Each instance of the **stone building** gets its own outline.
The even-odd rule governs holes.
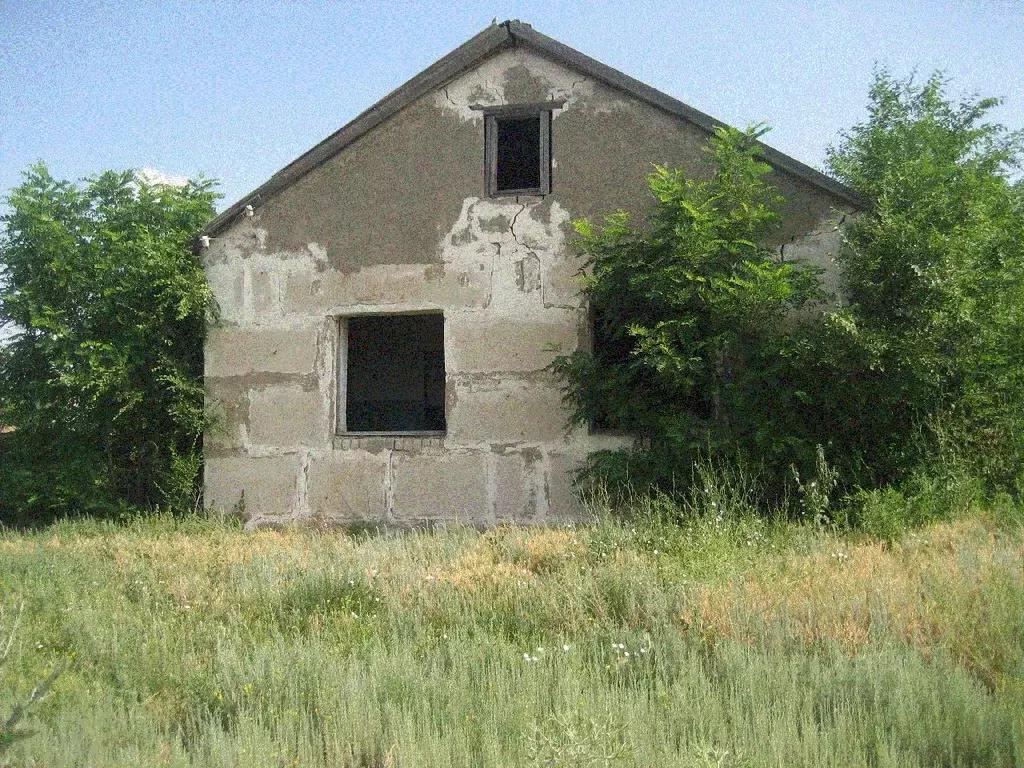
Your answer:
[[[598,218],[618,208],[641,213],[648,203],[644,180],[653,162],[700,173],[703,145],[719,122],[516,21],[492,25],[370,108],[218,216],[203,233],[201,252],[222,316],[205,345],[207,400],[221,427],[205,437],[205,500],[209,507],[241,510],[251,524],[304,518],[409,523],[440,519],[484,523],[557,520],[577,513],[571,475],[589,451],[622,445],[624,438],[568,428],[558,384],[545,369],[554,356],[588,344],[588,311],[579,292],[577,259],[567,245],[575,217]],[[766,147],[772,182],[784,196],[783,225],[769,245],[830,268],[841,218],[859,207],[852,191],[790,157]]]

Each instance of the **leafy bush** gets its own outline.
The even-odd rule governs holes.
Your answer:
[[[832,449],[859,483],[874,485],[903,477],[939,451],[942,438],[954,432],[973,468],[994,488],[1013,488],[1024,464],[1024,248],[1024,189],[1009,178],[1024,156],[1024,135],[987,120],[998,99],[968,98],[954,105],[944,93],[945,83],[938,73],[920,84],[881,72],[873,81],[869,120],[849,130],[829,153],[829,166],[835,175],[871,201],[871,209],[848,225],[846,244],[839,257],[848,306],[829,316],[801,366],[819,426],[832,439]],[[942,429],[928,440],[915,439],[922,425],[942,422]]]
[[[775,411],[771,402],[780,390],[771,361],[779,356],[788,336],[782,330],[790,313],[822,297],[815,268],[780,261],[758,243],[776,219],[779,197],[762,178],[771,168],[759,159],[757,139],[765,131],[753,128],[745,132],[720,128],[708,143],[708,179],[688,179],[680,172],[658,167],[647,179],[655,203],[645,223],[635,227],[621,210],[607,217],[603,228],[595,229],[588,221],[576,221],[578,251],[586,258],[585,291],[595,314],[595,350],[556,358],[552,369],[562,378],[575,423],[614,427],[637,435],[642,440],[633,451],[598,455],[590,467],[593,474],[620,484],[666,487],[689,476],[689,467],[699,453],[742,450],[773,458],[791,455],[789,439],[766,414]]]
[[[133,505],[148,506],[189,497],[182,485],[194,488],[198,467],[196,458],[203,426],[202,345],[211,296],[201,264],[190,248],[193,238],[214,212],[211,182],[191,182],[182,187],[149,184],[131,172],[107,172],[79,184],[55,180],[41,163],[24,173],[24,182],[10,193],[0,245],[0,326],[11,326],[14,336],[0,348],[0,422],[16,428],[0,441],[0,509],[8,519],[13,514],[109,512]]]
[[[1024,184],[1010,181],[1024,154],[1024,134],[985,120],[997,100],[970,98],[952,105],[939,74],[920,84],[897,81],[883,71],[874,80],[868,121],[847,131],[828,157],[832,172],[864,197],[870,205],[848,223],[840,261],[844,306],[834,311],[793,313],[823,297],[815,268],[776,261],[772,253],[758,245],[774,220],[778,195],[763,181],[769,167],[758,159],[757,131],[720,130],[710,141],[708,178],[695,180],[660,167],[647,179],[655,202],[643,226],[633,226],[622,211],[607,217],[602,230],[577,221],[577,248],[586,262],[584,289],[595,316],[595,348],[554,360],[576,423],[615,427],[637,436],[632,449],[595,455],[586,470],[590,478],[629,492],[652,487],[683,497],[696,478],[690,469],[701,457],[736,457],[762,468],[769,508],[795,496],[801,514],[818,520],[867,519],[883,507],[893,513],[897,506],[871,492],[891,484],[929,508],[945,508],[953,496],[967,504],[978,491],[968,476],[982,477],[988,492],[1021,492],[1024,481]],[[866,518],[843,510],[837,501],[855,489],[865,489]],[[957,445],[956,478],[947,477],[950,445]],[[908,522],[917,513],[903,505]]]

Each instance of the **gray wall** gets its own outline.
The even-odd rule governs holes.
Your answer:
[[[576,516],[580,510],[571,492],[570,473],[590,451],[623,444],[623,439],[567,429],[558,385],[544,369],[553,357],[587,343],[586,313],[579,294],[578,261],[566,244],[572,237],[571,219],[600,216],[618,208],[640,213],[648,204],[643,180],[654,162],[700,173],[706,134],[691,125],[520,47],[499,53],[429,96],[423,97],[227,229],[203,254],[222,313],[222,325],[211,333],[206,352],[207,397],[223,426],[206,440],[206,503],[224,509],[240,505],[253,524],[301,517],[398,522],[447,519],[492,523],[504,520],[537,521]],[[447,432],[443,437],[364,437],[336,434],[338,318],[366,314],[444,311]],[[564,107],[554,112],[552,195],[489,199],[484,190],[482,114],[469,106],[564,100]],[[851,206],[781,171],[770,179],[787,199],[782,226],[769,243],[790,257],[811,258],[835,275],[831,258],[838,246],[837,224]]]

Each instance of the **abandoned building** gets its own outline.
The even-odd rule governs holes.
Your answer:
[[[207,403],[220,425],[205,438],[205,500],[208,507],[240,510],[252,525],[305,518],[404,524],[442,519],[486,523],[569,519],[578,513],[571,473],[591,451],[625,445],[626,438],[584,428],[569,430],[559,384],[546,369],[552,358],[588,344],[588,314],[578,281],[579,263],[571,248],[571,219],[597,219],[619,208],[639,214],[649,205],[644,179],[655,162],[697,174],[715,120],[514,20],[491,26],[387,96],[218,216],[199,239],[203,259],[221,314],[205,345]],[[781,227],[767,245],[816,262],[834,275],[831,257],[839,245],[838,221],[859,206],[851,190],[797,161],[766,147],[772,183],[785,198]]]

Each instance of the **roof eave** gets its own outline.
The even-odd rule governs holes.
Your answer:
[[[506,23],[512,36],[528,45],[563,61],[582,72],[610,86],[624,91],[675,116],[682,118],[711,134],[718,128],[728,128],[726,124],[648,85],[536,31],[528,24],[515,20]],[[774,167],[783,170],[860,208],[867,208],[869,204],[864,197],[849,187],[819,171],[761,142],[757,142],[766,161]]]
[[[485,57],[504,47],[522,43],[569,65],[585,74],[691,123],[709,133],[728,125],[652,87],[534,30],[531,26],[517,20],[510,20],[487,28],[390,93],[337,131],[276,173],[262,185],[245,195],[206,225],[200,236],[214,236],[228,227],[244,212],[246,206],[259,204],[333,157],[342,149],[417,99],[450,81]],[[864,210],[869,204],[865,198],[842,183],[763,143],[758,142],[765,159],[769,164]]]
[[[227,228],[244,210],[246,206],[264,202],[277,192],[324,163],[346,146],[392,116],[410,103],[456,77],[482,58],[513,43],[506,24],[490,26],[442,58],[364,111],[351,121],[273,175],[270,179],[244,196],[208,223],[200,235],[213,236]]]

